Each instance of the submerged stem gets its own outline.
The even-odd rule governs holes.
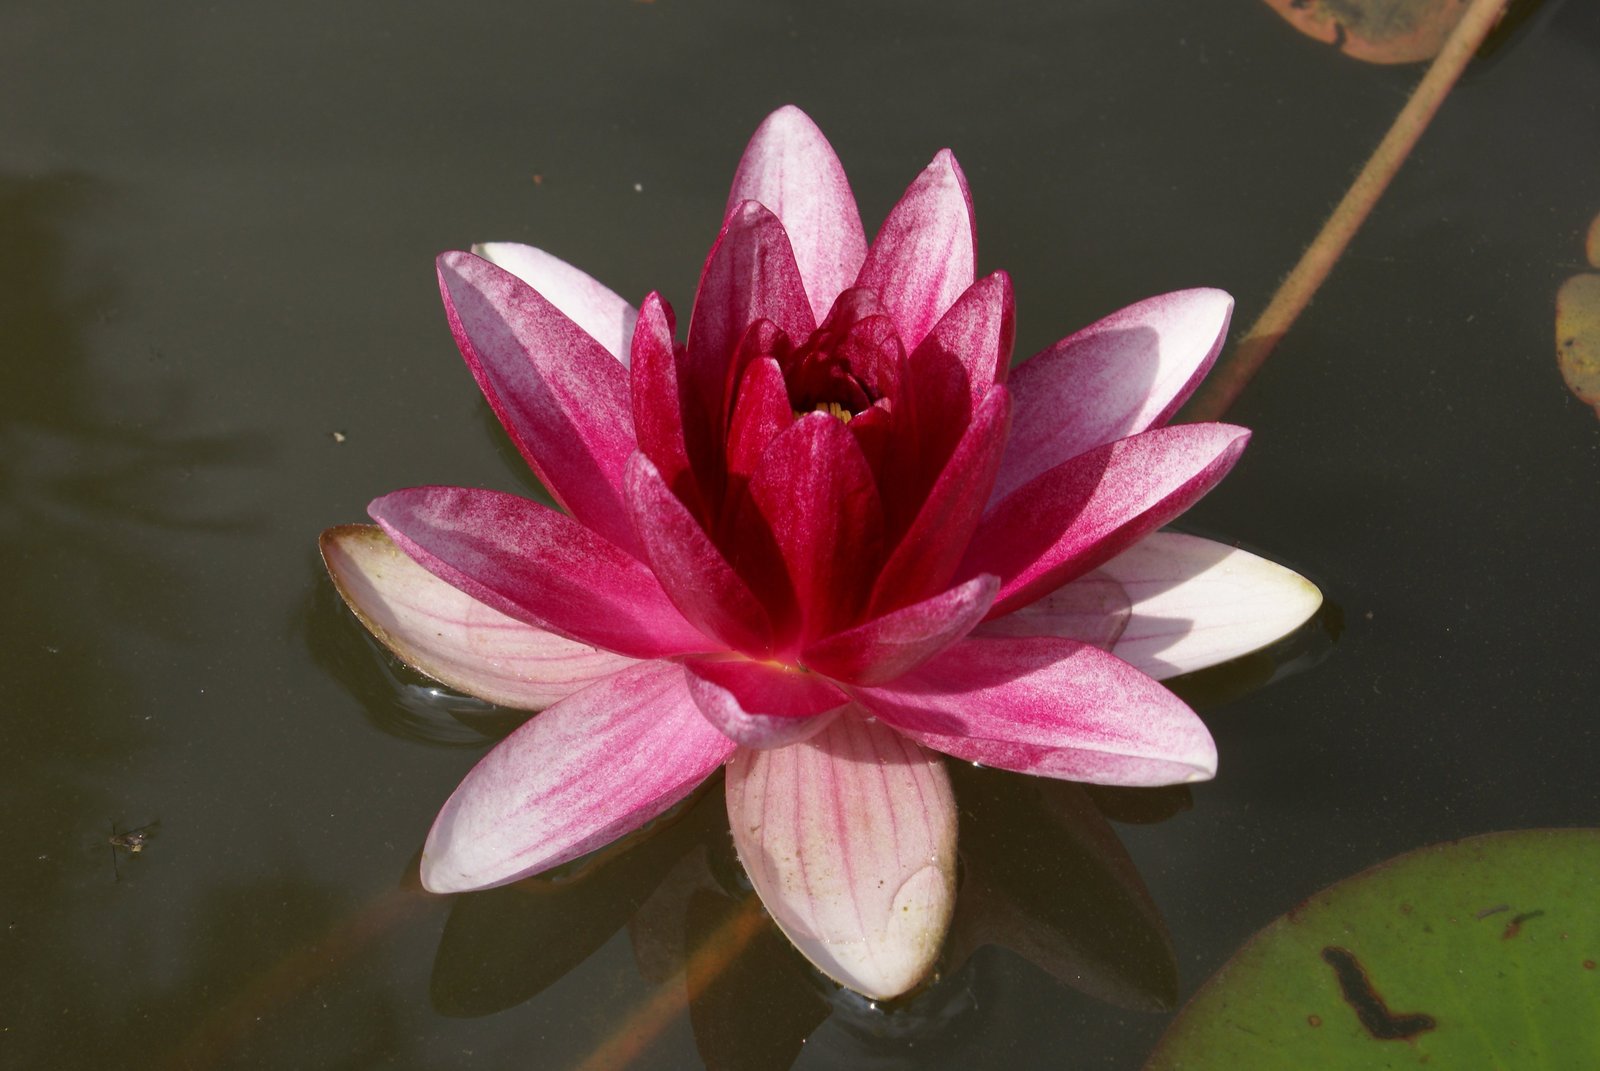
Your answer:
[[[1318,290],[1359,229],[1475,53],[1501,17],[1508,0],[1473,0],[1371,157],[1290,274],[1282,282],[1270,302],[1230,355],[1219,362],[1180,417],[1189,421],[1215,421],[1228,410]]]

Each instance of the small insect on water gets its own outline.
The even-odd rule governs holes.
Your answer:
[[[109,822],[110,832],[109,843],[113,865],[114,879],[120,881],[119,852],[125,852],[131,856],[139,855],[144,851],[155,830],[159,825],[159,819],[144,825],[119,832],[114,821]]]

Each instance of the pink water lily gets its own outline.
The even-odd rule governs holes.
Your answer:
[[[422,882],[438,893],[488,888],[552,868],[637,829],[725,766],[728,815],[738,855],[774,920],[816,967],[874,998],[905,993],[931,970],[950,918],[955,890],[956,811],[942,755],[1025,773],[1113,785],[1156,785],[1212,777],[1216,750],[1201,720],[1156,681],[1259,648],[1308,618],[1320,596],[1296,574],[1234,548],[1158,530],[1208,491],[1236,461],[1249,433],[1225,424],[1167,425],[1219,351],[1233,304],[1223,292],[1197,288],[1142,301],[1050,346],[1008,373],[1014,308],[1007,275],[976,278],[973,216],[966,180],[950,152],[940,151],[898,202],[869,246],[840,161],[810,118],[789,106],[766,118],[745,152],[680,345],[671,308],[654,292],[636,309],[586,274],[535,248],[500,243],[440,256],[437,268],[450,325],[471,371],[516,445],[564,512],[502,492],[433,486],[397,491],[370,504],[377,526],[340,526],[323,535],[324,560],[350,607],[401,658],[439,680],[499,704],[540,711],[470,771],[437,818],[423,851]]]

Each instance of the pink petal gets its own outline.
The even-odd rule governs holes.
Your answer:
[[[884,726],[847,712],[810,740],[775,750],[739,751],[729,764],[726,785],[729,820],[738,854],[766,908],[796,948],[829,977],[872,998],[887,999],[909,991],[930,972],[939,955],[954,903],[956,814],[948,777],[940,760]]]
[[[1005,378],[1015,336],[1014,298],[1009,277],[1005,272],[997,272],[975,283],[960,295],[917,346],[910,358],[912,376],[918,376],[924,364],[938,360],[958,363],[965,375],[972,406],[976,406],[993,384]]]
[[[903,195],[881,227],[869,251],[857,282],[878,292],[886,310],[895,318],[906,350],[914,350],[928,332],[975,279],[975,228],[967,183],[952,153],[942,149]]]
[[[794,419],[781,369],[775,360],[769,357],[752,361],[745,369],[737,391],[730,422],[727,452],[727,466],[730,474],[747,478],[755,471],[766,449],[775,438],[792,424]]]
[[[1225,424],[1191,424],[1156,429],[1103,446],[1072,459],[1043,474],[988,510],[978,527],[958,575],[993,573],[1002,577],[1003,589],[990,615],[998,617],[1037,598],[1097,566],[1183,512],[1216,484],[1234,464],[1249,437],[1248,430]]]
[[[1158,531],[1103,565],[1099,571],[1120,583],[1131,602],[1131,617],[1111,651],[1158,680],[1193,671],[1244,655],[1289,633],[1307,620],[1321,604],[1321,594],[1314,585],[1289,569],[1247,552],[1193,536]]]
[[[807,738],[822,730],[850,699],[824,679],[804,670],[736,658],[710,659],[688,659],[684,664],[690,693],[708,721],[737,744],[753,748],[769,748],[787,745]]]
[[[732,754],[733,744],[706,722],[689,696],[680,666],[651,661],[626,669],[571,696],[530,720],[489,752],[469,773],[441,810],[427,838],[420,866],[424,887],[436,893],[467,891],[505,884],[576,858],[634,830],[685,797]]]
[[[888,687],[852,689],[859,703],[886,722],[926,746],[964,760],[1037,775],[1114,785],[1157,785],[1207,779],[1216,773],[1216,749],[1201,720],[1170,692],[1119,659],[1087,644],[1049,638],[968,638]]]
[[[1010,382],[1016,401],[1011,437],[994,494],[997,500],[1055,465],[1095,447],[1166,423],[1210,369],[1223,343],[1233,307],[1232,297],[1217,289],[1192,289],[1150,298],[1115,313],[1040,352],[1012,370]]]
[[[986,622],[973,632],[975,636],[1006,637],[1051,636],[1088,643],[1110,652],[1127,627],[1131,612],[1129,597],[1123,585],[1108,576],[1103,567],[1070,582],[1034,602]]]
[[[446,487],[422,487],[395,492],[374,501],[368,511],[405,553],[435,576],[502,613],[578,641],[633,657],[650,658],[714,649],[718,646],[683,619],[644,564],[564,515],[533,502],[502,492]]]
[[[451,252],[438,257],[438,275],[451,329],[474,378],[515,444],[551,494],[582,524],[627,550],[637,545],[619,490],[623,469],[635,446],[626,369],[609,352],[551,303],[515,276],[470,253]]]
[[[822,674],[852,684],[871,685],[888,683],[927,661],[971,631],[982,620],[999,589],[998,577],[979,576],[940,594],[829,637],[806,648],[801,658],[804,664]]]
[[[856,203],[839,160],[821,131],[803,111],[789,104],[772,113],[755,132],[736,171],[727,206],[730,213],[746,200],[758,202],[777,215],[788,235],[816,322],[822,321],[840,292],[854,281],[866,254],[866,241]]]
[[[634,660],[580,644],[506,616],[434,576],[410,559],[377,526],[347,525],[326,530],[320,540],[324,561],[342,597],[370,632],[407,664],[457,689],[507,707],[539,710],[602,678],[634,664]]]
[[[472,252],[510,272],[528,284],[625,365],[628,361],[637,313],[627,301],[583,271],[540,249],[519,243],[496,242],[473,245]]]
[[[771,655],[772,627],[765,611],[692,514],[667,487],[657,469],[642,453],[637,453],[628,469],[627,492],[638,532],[656,579],[683,616],[707,635],[721,640],[726,646],[763,658]]]
[[[878,614],[928,596],[949,582],[981,521],[990,486],[1004,449],[1010,401],[1006,386],[993,385],[902,537],[898,541],[875,581],[869,606]]]
[[[654,464],[668,485],[679,495],[696,493],[677,377],[677,362],[673,341],[674,324],[671,308],[653,291],[642,304],[632,344],[630,394],[639,448]]]
[[[750,483],[750,495],[769,529],[786,566],[788,578],[802,614],[804,637],[824,636],[852,624],[865,600],[873,573],[881,559],[883,527],[881,507],[872,474],[853,436],[841,421],[826,413],[814,412],[801,417],[771,443]]]
[[[816,326],[787,235],[777,216],[759,204],[747,201],[730,211],[702,273],[689,326],[687,350],[679,375],[699,409],[685,413],[686,420],[706,420],[721,427],[729,365],[746,330],[759,319],[768,319],[797,344],[805,340]]]

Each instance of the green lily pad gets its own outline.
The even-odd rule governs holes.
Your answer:
[[[1600,829],[1501,832],[1428,847],[1383,863],[1319,893],[1260,932],[1196,994],[1164,1036],[1145,1071],[1250,1071],[1267,1068],[1408,1068],[1579,1069],[1600,1065]]]

